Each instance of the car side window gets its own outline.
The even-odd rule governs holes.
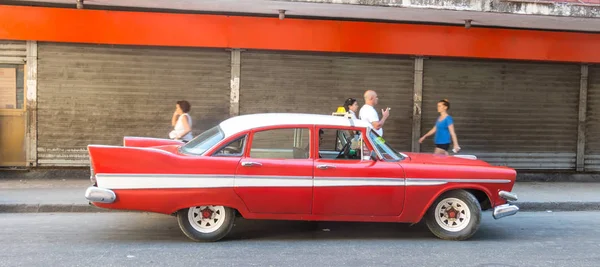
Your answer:
[[[246,142],[247,138],[247,135],[245,135],[239,138],[238,138],[223,146],[212,155],[215,156],[221,156],[236,157],[240,157],[243,155]]]
[[[308,159],[309,157],[310,146],[309,137],[310,130],[307,128],[285,128],[281,129],[276,129],[260,131],[254,133],[250,150],[250,157],[253,158],[278,159]]]
[[[362,143],[362,137],[360,131],[355,130],[328,128],[323,128],[319,130],[319,154],[320,158],[325,159],[354,160],[360,160],[362,152],[363,152],[361,147]]]

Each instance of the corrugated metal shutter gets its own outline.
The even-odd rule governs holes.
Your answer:
[[[0,40],[0,63],[9,64],[24,64],[26,57],[26,41],[18,41]]]
[[[585,161],[585,171],[600,171],[600,65],[594,65],[589,67],[588,72],[589,77],[588,80],[588,96],[586,126],[586,138]]]
[[[506,165],[519,169],[575,169],[576,153],[580,69],[579,65],[453,60],[431,59],[425,61],[424,68],[423,118],[422,127],[423,134],[432,128],[438,115],[436,105],[440,99],[448,98],[451,103],[450,114],[454,117],[457,134],[464,154],[472,154],[495,165]],[[430,138],[422,147],[422,151],[433,151],[433,142]]]
[[[225,119],[229,113],[230,52],[219,50],[95,45],[38,43],[38,160],[40,165],[88,165],[86,146],[92,144],[121,145],[123,136],[140,136],[166,138],[172,128],[170,122],[177,100],[187,99],[192,105],[190,114],[193,120],[193,136]]]
[[[0,67],[6,67],[13,68],[13,67],[17,69],[17,90],[16,94],[17,98],[16,102],[17,104],[16,109],[23,109],[24,99],[24,76],[24,66],[26,58],[26,41],[16,41],[0,40]]]
[[[256,51],[246,51],[241,54],[240,113],[245,114],[268,112],[294,112],[320,114],[331,114],[350,97],[358,99],[360,105],[364,105],[363,94],[367,89],[373,89],[378,93],[379,101],[378,110],[381,117],[381,110],[387,106],[392,108],[390,117],[384,126],[384,136],[397,150],[410,150],[413,78],[413,60],[388,56],[366,56],[330,54],[300,53]]]

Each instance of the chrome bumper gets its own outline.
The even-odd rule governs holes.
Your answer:
[[[91,186],[86,189],[85,195],[86,199],[87,199],[92,202],[108,203],[112,203],[116,200],[116,196],[115,193],[111,190],[97,187],[93,186]]]
[[[519,210],[519,209],[516,205],[510,204],[506,204],[500,205],[494,208],[493,213],[493,217],[494,219],[498,219],[516,214]],[[516,201],[518,198],[516,194],[505,191],[499,191],[499,196],[508,201]]]

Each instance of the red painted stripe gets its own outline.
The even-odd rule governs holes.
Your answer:
[[[0,5],[0,39],[110,44],[202,47],[339,52],[484,58],[576,62],[600,63],[600,34],[483,28],[466,29],[462,27],[320,20],[267,18],[259,17],[207,15],[87,10]]]

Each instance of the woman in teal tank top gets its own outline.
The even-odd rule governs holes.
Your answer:
[[[434,141],[436,147],[433,154],[443,154],[448,155],[448,150],[452,141],[453,145],[454,143],[453,150],[456,154],[460,149],[454,128],[453,119],[447,112],[450,107],[449,100],[445,99],[441,100],[437,103],[437,110],[440,114],[435,123],[434,127],[427,133],[419,139],[419,143],[421,143],[429,136],[435,134]]]

